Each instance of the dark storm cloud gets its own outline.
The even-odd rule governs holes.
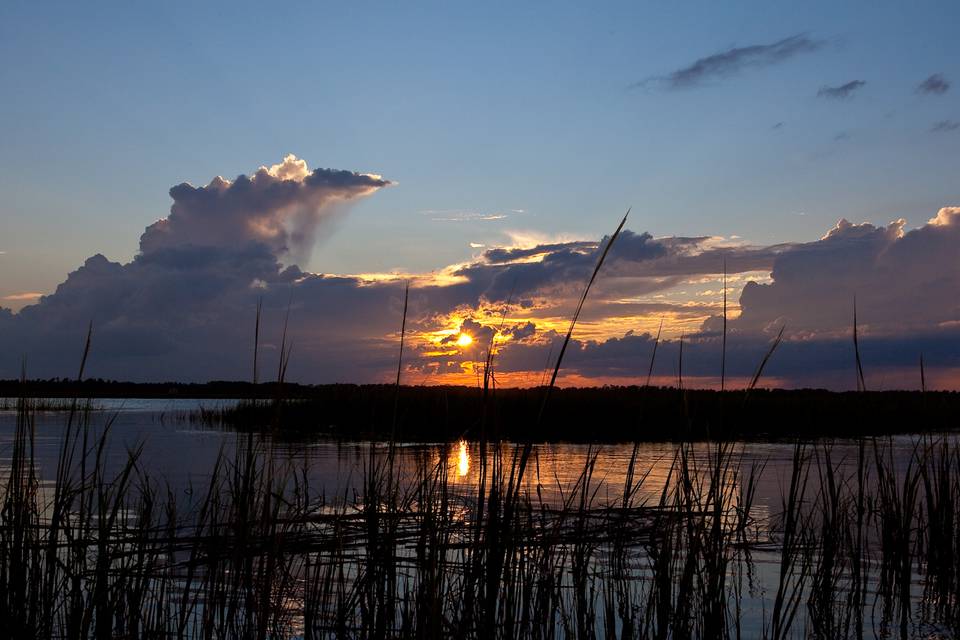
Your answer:
[[[930,76],[922,82],[916,88],[916,93],[927,94],[941,95],[947,92],[951,85],[942,74],[937,73]]]
[[[835,87],[825,86],[821,87],[817,93],[818,97],[841,100],[850,98],[861,88],[867,83],[861,80],[854,80]]]
[[[934,133],[941,133],[953,131],[960,129],[960,122],[951,120],[944,120],[936,123],[932,126],[930,131]]]
[[[732,76],[749,67],[763,67],[781,63],[800,54],[817,51],[824,45],[823,41],[815,40],[804,34],[797,34],[773,43],[731,48],[725,51],[701,58],[689,65],[662,76],[647,79],[633,86],[660,85],[668,89],[681,89],[699,86],[710,80]]]

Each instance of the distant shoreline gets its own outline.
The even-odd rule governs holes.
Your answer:
[[[235,406],[187,411],[184,419],[239,430],[265,429],[294,438],[322,435],[348,439],[389,437],[393,432],[402,441],[440,441],[460,438],[547,441],[613,442],[677,440],[822,438],[954,432],[960,422],[960,391],[896,391],[838,392],[806,389],[796,390],[679,390],[674,387],[597,387],[556,389],[541,415],[544,388],[499,388],[485,396],[479,388],[458,386],[413,386],[397,388],[393,385],[311,385],[217,381],[197,384],[54,380],[50,381],[0,381],[0,397],[60,398],[229,399],[241,401]]]
[[[80,381],[61,379],[48,380],[0,380],[0,397],[53,398],[117,398],[160,399],[171,398],[194,399],[274,399],[278,393],[278,384],[274,381],[255,384],[244,381],[212,381],[200,383],[166,382],[132,382],[92,379]],[[284,382],[279,392],[285,399],[308,399],[325,396],[330,390],[362,389],[378,390],[395,389],[394,384],[353,383],[304,384]],[[835,391],[821,388],[755,389],[752,394],[843,396],[859,393],[854,391]],[[960,403],[960,391],[928,391],[892,389],[864,392],[869,396],[912,395],[923,396],[956,396]],[[557,387],[569,391],[575,390],[602,395],[606,393],[628,391],[642,391],[642,385],[608,386],[589,387]],[[401,389],[432,389],[438,391],[479,392],[478,387],[462,385],[401,385]],[[526,393],[539,393],[543,387],[501,387],[497,392]],[[686,394],[711,394],[719,396],[720,391],[702,388],[683,389]],[[671,391],[678,392],[677,387],[649,387],[651,392],[660,393]],[[726,396],[743,396],[745,389],[731,389],[722,393]]]

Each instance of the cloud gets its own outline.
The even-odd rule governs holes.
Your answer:
[[[310,251],[310,242],[335,209],[391,183],[377,176],[336,170],[309,170],[303,161],[288,155],[283,162],[229,182],[217,177],[206,187],[196,188],[184,183],[170,190],[174,202],[168,217],[149,226],[140,239],[141,252],[128,264],[115,263],[98,254],[88,259],[50,294],[16,314],[0,314],[0,345],[8,352],[27,356],[32,375],[62,375],[74,368],[78,336],[92,320],[98,346],[91,364],[104,376],[132,379],[198,379],[242,376],[249,366],[243,364],[251,346],[250,315],[260,297],[264,300],[266,332],[277,329],[289,302],[313,323],[321,316],[330,320],[324,328],[331,343],[320,346],[308,334],[306,324],[297,325],[304,343],[309,343],[316,357],[346,348],[351,341],[337,339],[351,333],[352,318],[343,317],[337,298],[354,311],[368,313],[375,320],[387,305],[381,290],[403,286],[394,282],[379,288],[355,279],[344,280],[306,274],[294,265],[284,267],[280,261],[293,257],[291,250]],[[375,345],[356,355],[359,368],[377,350]],[[0,375],[10,375],[10,362],[0,363]],[[267,340],[265,359],[277,348]]]
[[[532,337],[536,334],[536,323],[528,321],[524,323],[518,324],[508,328],[502,333],[514,341],[522,341]]]
[[[24,354],[30,376],[64,376],[75,370],[88,321],[95,327],[89,375],[130,380],[198,380],[250,378],[255,306],[263,302],[260,348],[261,378],[270,377],[277,366],[280,337],[289,308],[288,340],[294,344],[289,379],[308,382],[380,382],[395,374],[405,283],[410,282],[405,382],[473,382],[476,364],[499,326],[497,362],[505,383],[536,383],[555,350],[606,239],[558,239],[485,249],[464,263],[446,266],[431,273],[350,276],[308,273],[285,261],[288,243],[248,222],[265,218],[288,229],[287,207],[311,205],[320,225],[327,220],[331,198],[354,199],[373,192],[385,180],[348,172],[323,171],[322,186],[302,184],[319,173],[291,158],[250,178],[252,196],[217,185],[212,205],[177,198],[161,242],[142,242],[143,250],[126,265],[96,254],[67,276],[54,292],[16,313],[0,308],[0,377],[16,377]],[[956,248],[960,243],[960,208],[946,207],[920,228],[908,230],[901,219],[885,226],[841,221],[816,242],[758,245],[712,236],[660,237],[625,229],[609,254],[581,318],[564,370],[573,380],[601,382],[621,376],[644,376],[658,321],[666,319],[656,375],[674,376],[679,334],[684,332],[684,371],[706,380],[718,372],[721,274],[726,266],[731,293],[728,350],[730,374],[749,376],[775,333],[786,324],[786,339],[770,368],[782,384],[849,384],[849,338],[853,295],[857,298],[865,356],[872,367],[911,375],[921,350],[931,369],[960,368],[960,274],[956,267]],[[458,345],[460,331],[473,336],[472,345]],[[158,232],[154,224],[143,237]]]
[[[818,97],[843,100],[851,97],[861,88],[867,83],[861,80],[853,80],[844,84],[835,87],[825,86],[821,87],[817,93]]]
[[[944,120],[936,123],[931,127],[930,131],[934,133],[940,133],[954,131],[960,128],[960,122],[951,120]]]
[[[762,67],[775,65],[786,61],[800,54],[817,51],[823,46],[824,42],[810,38],[804,34],[796,34],[773,43],[731,48],[715,54],[698,59],[691,64],[664,75],[646,79],[632,86],[644,86],[656,84],[672,90],[695,87],[714,79],[732,76],[749,67]]]
[[[941,73],[934,73],[916,86],[916,93],[925,94],[941,95],[947,92],[951,85]]]
[[[25,293],[11,294],[0,298],[1,299],[9,301],[22,301],[37,300],[45,294],[38,292],[23,292]]]
[[[929,380],[942,376],[931,372],[954,370],[960,362],[960,329],[954,327],[903,336],[866,336],[861,339],[861,353],[869,388],[915,388],[919,387],[918,356],[923,352]],[[820,337],[804,341],[788,340],[780,343],[764,371],[764,380],[783,385],[845,389],[854,385],[854,355],[850,335]],[[655,330],[651,333],[632,333],[597,341],[578,339],[571,340],[563,367],[564,375],[579,380],[608,381],[621,384],[637,384],[645,381],[653,351]],[[506,374],[533,372],[530,384],[536,384],[546,364],[552,362],[562,340],[562,334],[552,334],[542,341],[513,344],[497,357],[499,372]],[[718,338],[688,335],[684,337],[682,371],[687,384],[719,384],[721,352]],[[770,336],[733,334],[727,337],[726,370],[728,378],[739,379],[741,385],[750,379],[770,346]],[[653,369],[654,379],[661,384],[675,384],[680,367],[679,338],[660,339]]]
[[[307,273],[295,266],[283,267],[271,242],[252,241],[234,246],[197,245],[185,237],[179,245],[155,247],[123,265],[98,254],[88,259],[50,294],[16,314],[0,312],[0,377],[17,375],[20,355],[27,355],[30,375],[57,376],[73,370],[87,321],[94,324],[94,353],[90,362],[90,375],[137,380],[248,378],[254,309],[261,298],[264,306],[261,361],[265,371],[275,366],[280,333],[287,309],[291,304],[289,336],[295,346],[290,379],[309,381],[378,381],[396,366],[397,342],[405,279],[411,280],[409,328],[413,340],[423,340],[437,332],[469,331],[482,346],[505,309],[512,314],[505,326],[511,345],[532,342],[554,322],[563,323],[594,263],[603,240],[561,242],[525,248],[489,248],[473,261],[429,274],[397,276],[339,276]],[[717,273],[726,259],[730,274],[769,267],[781,247],[725,246],[712,238],[653,238],[650,234],[625,231],[612,251],[583,320],[588,323],[644,313],[710,314],[702,304],[685,310],[667,303],[633,299],[669,289],[691,274]],[[228,225],[237,215],[226,211],[220,218]],[[542,325],[540,317],[561,318]],[[433,366],[440,360],[424,356]],[[427,352],[437,347],[422,343]]]
[[[885,226],[875,226],[869,223],[855,224],[842,219],[819,241],[795,246],[775,258],[769,284],[747,283],[740,296],[741,314],[731,325],[738,331],[768,334],[786,324],[788,335],[801,338],[847,332],[851,324],[854,297],[865,333],[891,335],[928,331],[960,321],[960,272],[957,268],[957,248],[960,244],[960,207],[945,207],[923,227],[906,231],[904,219],[896,220]]]
[[[254,243],[264,244],[278,257],[290,255],[297,260],[304,260],[313,246],[319,226],[333,214],[337,205],[374,192],[391,183],[376,175],[326,169],[309,170],[305,161],[288,154],[280,164],[260,168],[251,176],[242,175],[231,181],[218,176],[203,187],[194,187],[186,182],[169,189],[174,202],[168,216],[147,227],[140,241],[140,254],[147,255],[167,248],[187,246],[233,247]]]
[[[472,222],[495,221],[504,220],[518,214],[523,213],[523,210],[512,209],[512,210],[488,212],[482,212],[466,210],[427,210],[420,212],[424,215],[430,216],[432,221],[445,222]]]

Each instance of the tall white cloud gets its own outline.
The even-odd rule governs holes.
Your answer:
[[[278,257],[291,254],[297,259],[304,258],[313,245],[319,225],[335,211],[338,204],[367,195],[391,183],[377,175],[327,169],[309,170],[305,161],[289,154],[278,164],[268,167],[261,167],[251,176],[242,175],[231,181],[218,176],[201,188],[183,182],[169,190],[174,201],[169,216],[149,226],[141,237],[140,250],[145,255],[165,248],[191,246],[240,247],[250,243],[264,244]]]
[[[945,207],[925,225],[906,232],[904,220],[896,220],[885,226],[875,226],[869,223],[855,224],[842,220],[819,241],[795,246],[775,259],[768,284],[750,283],[744,288],[740,300],[743,314],[732,325],[745,332],[768,331],[785,324],[789,336],[848,331],[851,325],[855,297],[858,309],[858,319],[869,333],[891,333],[930,330],[960,321],[960,207]]]

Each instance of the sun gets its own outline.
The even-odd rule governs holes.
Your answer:
[[[465,333],[460,333],[458,338],[456,344],[461,347],[467,347],[471,345],[473,341],[473,338],[469,334]]]

